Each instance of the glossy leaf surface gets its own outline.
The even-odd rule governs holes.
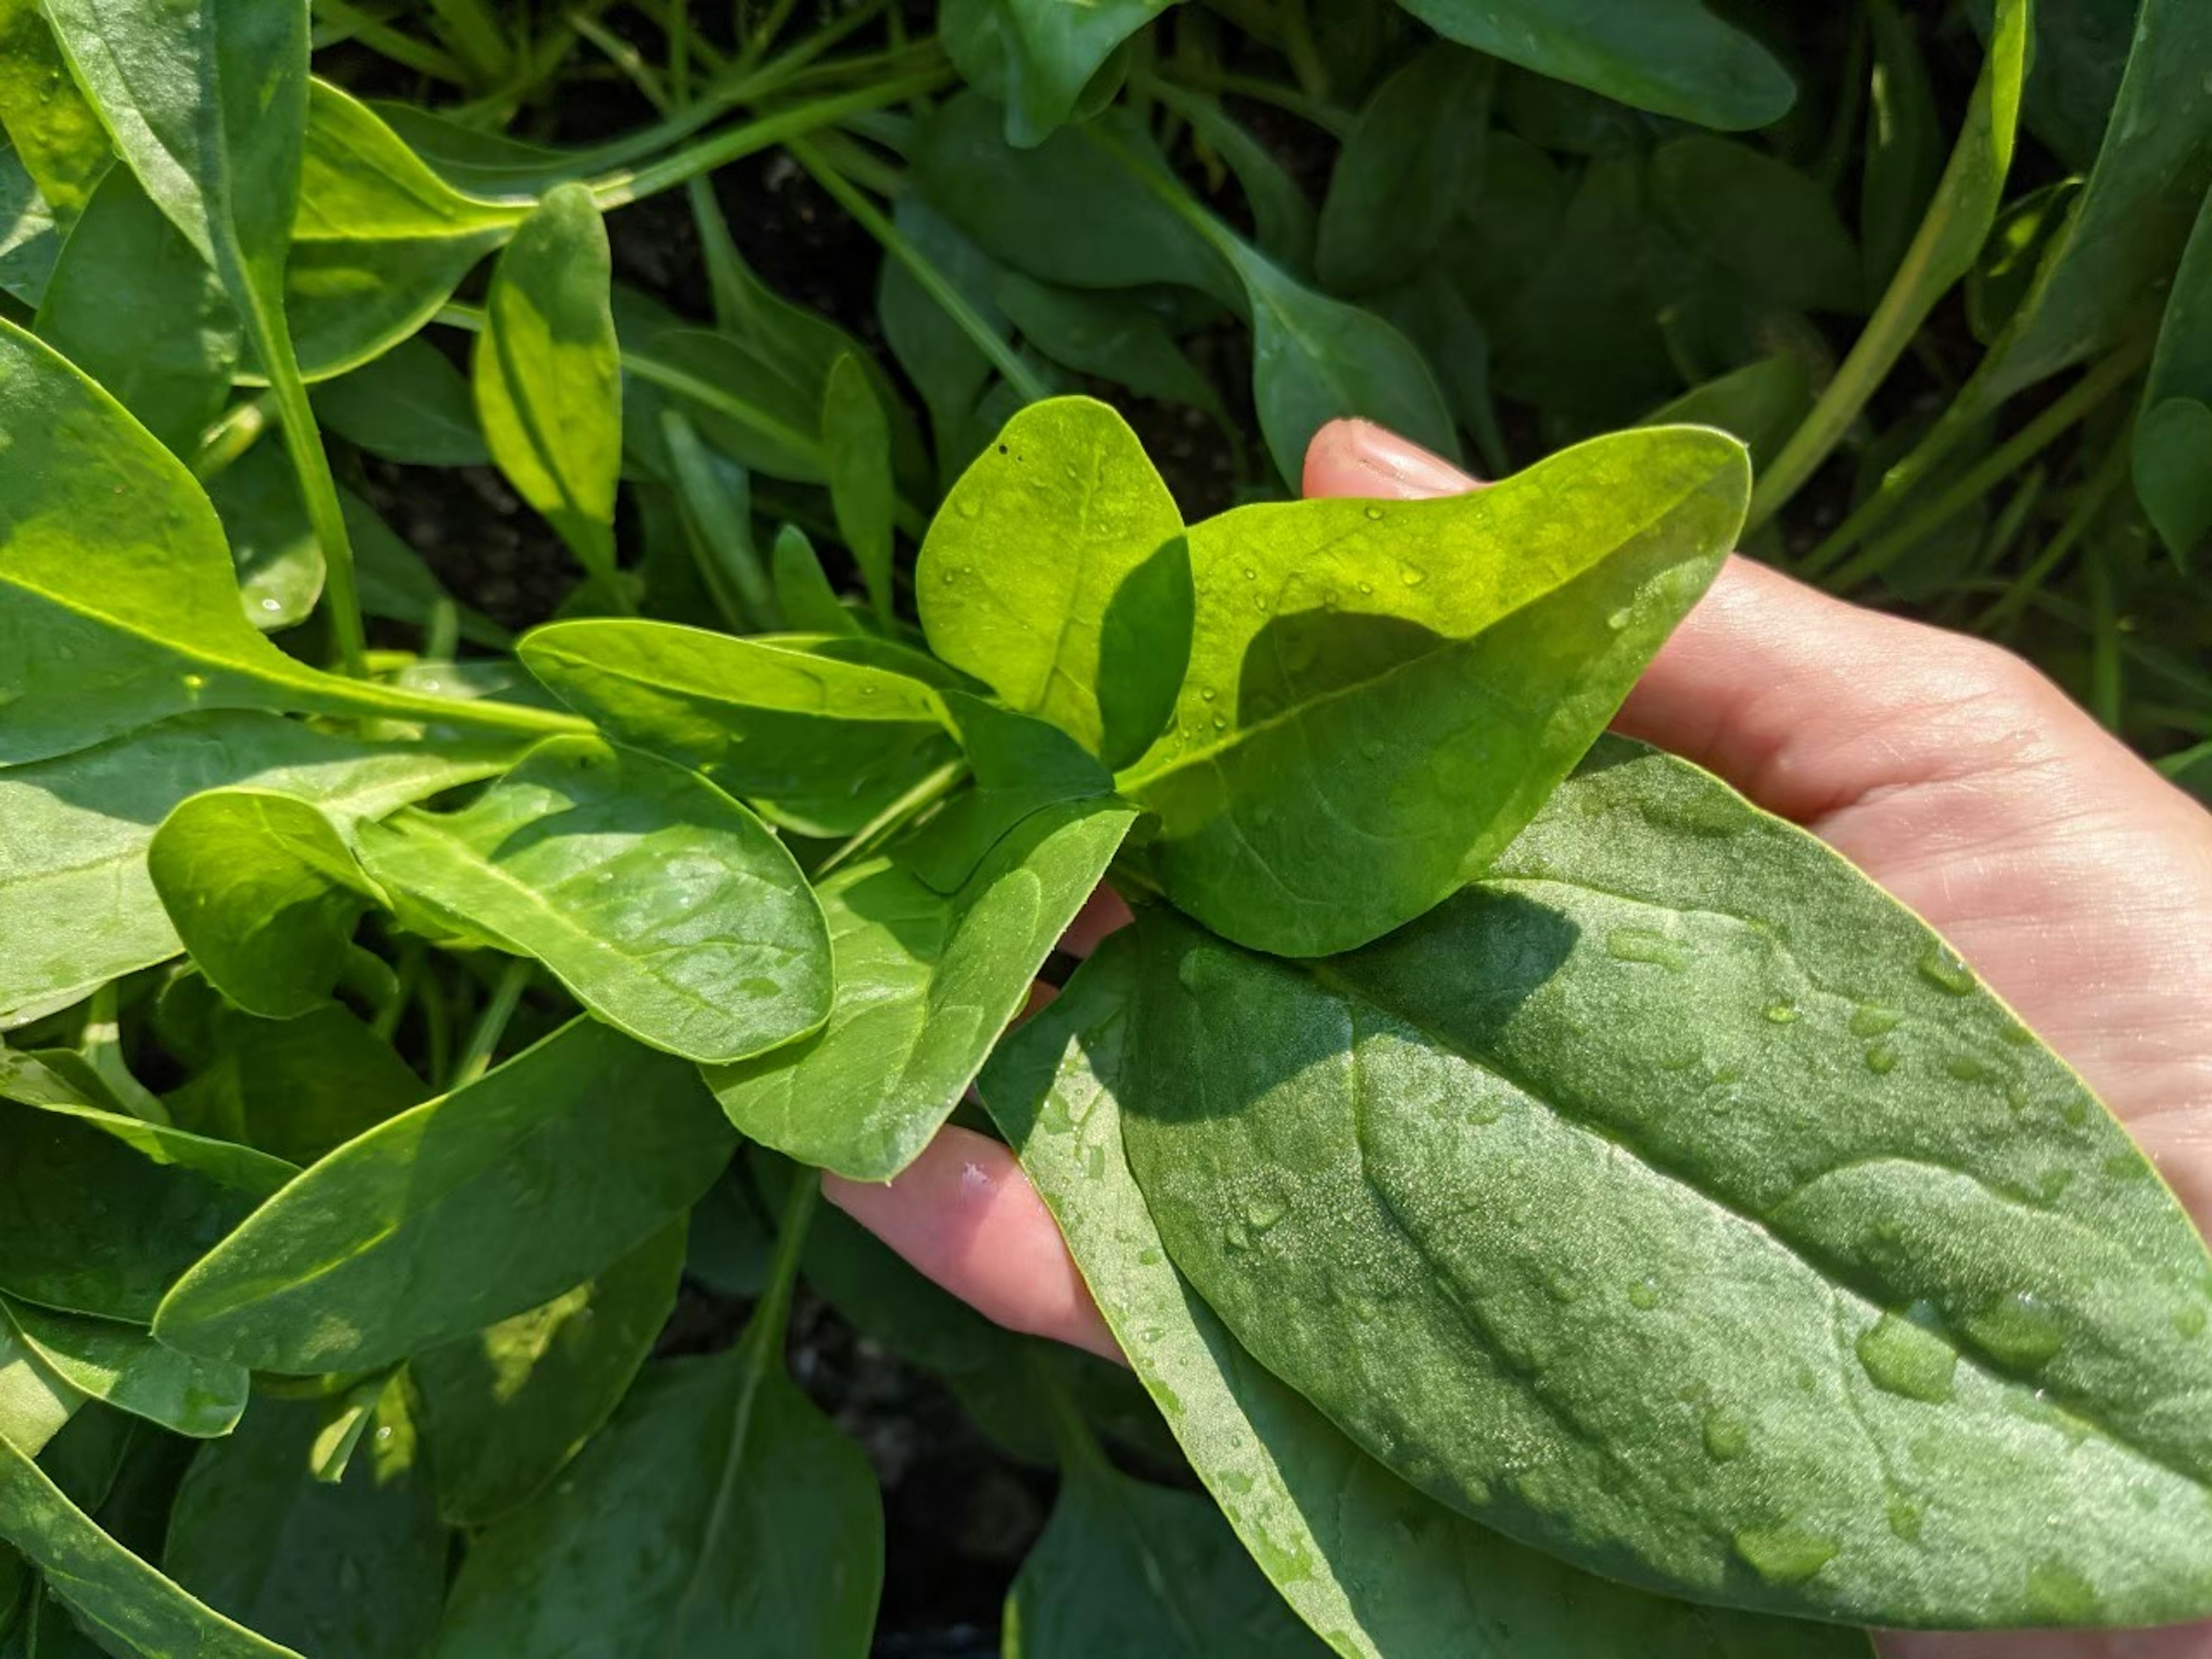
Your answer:
[[[726,1163],[733,1138],[690,1067],[588,1020],[577,1021],[477,1081],[392,1119],[317,1164],[197,1266],[161,1308],[156,1334],[184,1351],[297,1376],[370,1369],[466,1336],[533,1307],[603,1271],[692,1205]],[[438,1264],[465,1259],[478,1264],[468,1276],[442,1272]]]
[[[1593,441],[1479,494],[1413,504],[1325,501],[1236,509],[1189,532],[1196,609],[1189,670],[1167,732],[1121,779],[1121,788],[1159,817],[1147,854],[1169,897],[1212,927],[1255,949],[1313,956],[1360,945],[1420,914],[1483,867],[1522,827],[1600,732],[1653,653],[1711,580],[1738,530],[1749,476],[1742,449],[1722,434],[1668,428]]]
[[[1871,1623],[1952,1626],[2180,1620],[2212,1607],[2206,1403],[2212,1401],[2212,1266],[2191,1223],[2116,1122],[1923,926],[1826,849],[1679,761],[1608,741],[1480,884],[1369,951],[1303,967],[1239,954],[1158,912],[1146,916],[1139,1054],[1126,1099],[1128,1156],[1176,1261],[1251,1352],[1411,1481],[1484,1521],[1607,1573],[1717,1601]],[[2112,1503],[2133,1508],[2127,1528],[2099,1521]]]
[[[327,430],[385,459],[404,465],[447,467],[486,465],[491,459],[467,378],[441,352],[422,338],[410,338],[344,375],[324,382],[315,390],[314,408]]]
[[[88,1397],[189,1437],[205,1438],[228,1434],[236,1425],[247,1401],[249,1377],[242,1369],[195,1359],[155,1343],[144,1328],[112,1321],[60,1313],[24,1303],[0,1302],[0,1318],[13,1328],[15,1338],[68,1385]]]
[[[378,884],[462,930],[544,962],[594,1014],[643,1042],[703,1063],[732,1062],[787,1041],[818,1025],[830,1007],[830,951],[820,914],[791,855],[748,811],[697,775],[659,758],[586,738],[561,738],[540,745],[471,806],[452,815],[409,811],[356,831],[363,866]]]
[[[1015,145],[1035,145],[1075,116],[1086,88],[1118,48],[1175,0],[1112,0],[1073,6],[1059,0],[950,0],[939,24],[948,51],[966,79],[1005,108],[1006,137]]]

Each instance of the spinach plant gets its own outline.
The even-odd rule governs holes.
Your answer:
[[[1943,28],[1885,0],[1814,19],[1757,6],[985,0],[833,8],[464,0],[0,0],[0,1655],[368,1659],[571,1653],[858,1656],[899,1615],[882,1440],[823,1407],[840,1342],[944,1392],[1011,1461],[1060,1472],[1027,1558],[1002,1574],[1006,1655],[1863,1654],[1862,1627],[2112,1626],[2212,1617],[2212,1257],[2175,1198],[2099,1101],[1928,927],[1816,842],[1684,762],[1605,732],[1623,697],[1735,549],[2027,645],[2185,781],[2205,772],[2212,701],[2191,568],[2206,538],[2212,27],[2184,0],[1968,4]],[[889,1181],[953,1117],[1008,1141],[1056,1218],[1133,1374],[1000,1330],[819,1204],[817,1172]],[[1285,499],[1315,430],[1344,414],[1382,421],[1497,477],[1479,493],[1422,502]],[[1055,947],[1102,884],[1138,916],[1071,975]],[[836,297],[848,258],[791,258],[826,223],[883,258],[864,302]],[[501,545],[549,592],[501,592]]]

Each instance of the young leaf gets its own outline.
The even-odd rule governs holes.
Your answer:
[[[64,1382],[88,1398],[191,1438],[226,1436],[235,1427],[247,1402],[249,1378],[244,1369],[194,1359],[155,1342],[143,1328],[108,1320],[58,1312],[21,1302],[0,1299],[0,1323],[10,1327],[17,1340]]]
[[[1894,276],[1938,183],[1943,165],[1940,118],[1927,64],[1916,33],[1893,0],[1872,0],[1868,14],[1874,58],[1861,192],[1860,231],[1868,301],[1876,300]]]
[[[896,501],[889,428],[879,400],[857,357],[841,357],[829,377],[823,397],[822,442],[832,504],[841,537],[859,565],[877,615],[887,620],[893,615],[893,522]]]
[[[36,333],[99,383],[173,454],[189,462],[204,431],[222,410],[237,367],[241,339],[238,313],[219,279],[191,243],[154,204],[129,169],[114,167],[103,179],[65,244],[40,305]]]
[[[54,1585],[66,1585],[68,1605],[80,1619],[142,1659],[302,1659],[301,1655],[249,1632],[199,1601],[114,1540],[68,1498],[7,1435],[0,1433],[0,1538],[11,1544]]]
[[[967,461],[981,437],[971,439],[973,416],[994,372],[990,357],[923,288],[903,261],[886,258],[878,278],[878,312],[887,344],[920,394],[929,415],[939,470],[949,479]],[[987,328],[1004,338],[1010,325],[998,306],[997,291],[1006,269],[930,204],[920,191],[906,191],[895,203],[893,224],[912,251],[934,268]]]
[[[824,1030],[791,1050],[707,1074],[726,1112],[746,1135],[799,1159],[859,1180],[886,1181],[907,1165],[943,1122],[1027,997],[1035,974],[1098,882],[1136,816],[1106,797],[1038,811],[994,844],[957,892],[945,896],[888,860],[854,866],[823,882],[818,891],[830,920],[837,996]]]
[[[1863,284],[1862,257],[1826,192],[1814,179],[1783,161],[1736,141],[1695,135],[1665,144],[1652,155],[1651,175],[1654,202],[1686,246],[1735,276],[1758,293],[1792,309],[1853,313],[1861,309]]]
[[[1376,90],[1339,155],[1319,221],[1316,269],[1322,283],[1339,294],[1365,293],[1408,279],[1432,258],[1457,208],[1460,181],[1470,170],[1479,170],[1489,120],[1494,62],[1447,43],[1426,48]]]
[[[1286,1601],[1346,1659],[1423,1659],[1443,1651],[1513,1659],[1819,1659],[1867,1653],[1865,1639],[1851,1633],[1678,1603],[1584,1575],[1474,1522],[1408,1486],[1360,1450],[1300,1395],[1255,1362],[1176,1272],[1124,1158],[1122,1114],[1136,961],[1133,939],[1109,941],[1050,1006],[1000,1048],[979,1081],[979,1091],[1056,1218],[1103,1313],[1214,1500]]]
[[[933,689],[902,671],[928,659],[859,640],[742,639],[666,623],[580,620],[550,625],[526,635],[518,653],[538,679],[616,740],[695,769],[774,821],[807,836],[849,836],[955,756],[943,702]],[[878,666],[875,659],[899,661],[899,670]]]
[[[772,562],[773,580],[777,605],[787,626],[803,634],[855,635],[860,626],[840,601],[809,538],[797,526],[785,525],[780,528],[773,544]]]
[[[605,1270],[695,1203],[726,1164],[733,1139],[691,1067],[583,1018],[477,1080],[385,1123],[314,1165],[196,1266],[165,1301],[155,1322],[157,1337],[182,1351],[291,1375],[369,1370],[465,1336],[535,1306]],[[466,1275],[446,1270],[457,1259],[476,1264]]]
[[[2179,561],[2187,562],[2212,531],[2212,196],[2208,196],[2176,277],[2165,314],[2133,441],[2134,481],[2139,499],[2167,550]]]
[[[685,1228],[679,1223],[665,1229],[588,1282],[462,1341],[419,1353],[409,1366],[437,1453],[439,1504],[448,1523],[481,1529],[526,1504],[544,1489],[607,1421],[634,1381],[673,1309],[685,1258]]]
[[[1218,394],[1184,354],[1158,311],[1139,300],[1051,287],[1011,270],[1001,275],[995,292],[998,305],[1030,347],[1068,368],[1112,381],[1143,396],[1200,409],[1226,422]]]
[[[35,307],[40,301],[63,243],[51,211],[13,147],[0,134],[0,293],[11,295],[26,307]]]
[[[363,913],[385,902],[329,818],[311,802],[266,789],[210,790],[185,799],[163,820],[148,850],[148,872],[177,933],[203,973],[225,996],[251,1013],[277,1020],[303,1014],[328,1000],[344,966],[355,926]]]
[[[421,338],[410,338],[345,374],[325,381],[314,390],[314,408],[325,428],[380,458],[403,465],[447,467],[489,465],[491,459],[468,380],[442,353]]]
[[[589,1010],[641,1042],[702,1063],[728,1063],[775,1047],[818,1026],[830,1008],[829,944],[820,913],[792,855],[747,810],[696,774],[660,758],[582,737],[544,743],[468,809],[444,816],[411,810],[356,830],[358,852],[371,878],[411,906],[544,963]]]
[[[1790,76],[1753,36],[1721,20],[1698,0],[1648,0],[1632,7],[1595,0],[1400,0],[1406,9],[1447,38],[1632,106],[1724,131],[1764,127],[1783,118],[1796,100]]]
[[[915,573],[919,610],[933,649],[944,660],[986,681],[1010,707],[1059,726],[1109,766],[1125,765],[1146,750],[1167,720],[1184,675],[1191,625],[1191,574],[1180,513],[1133,433],[1112,409],[1086,398],[1065,398],[1031,406],[1015,416],[954,486],[925,539]]]
[[[1158,912],[1145,916],[1139,1049],[1125,1099],[1128,1157],[1175,1261],[1250,1352],[1413,1483],[1502,1530],[1613,1576],[1734,1604],[1856,1622],[1946,1627],[2179,1621],[2212,1611],[2212,1263],[2187,1217],[2118,1125],[1924,927],[1825,848],[1684,763],[1609,739],[1480,882],[1388,941],[1328,963],[1293,964],[1240,953]]]
[[[201,1448],[179,1486],[168,1527],[163,1565],[181,1587],[252,1628],[322,1659],[389,1659],[428,1652],[436,1635],[445,1590],[447,1540],[438,1519],[429,1468],[416,1457],[411,1429],[387,1417],[388,1435],[367,1440],[338,1482],[315,1479],[311,1456],[325,1415],[319,1402],[266,1399],[257,1401],[234,1435]]]
[[[80,1000],[108,980],[171,957],[185,948],[163,908],[147,862],[156,828],[181,802],[204,790],[241,787],[298,797],[341,825],[376,817],[461,784],[495,775],[513,759],[511,746],[473,744],[438,746],[345,738],[265,714],[228,712],[179,716],[75,755],[0,770],[0,818],[10,830],[0,850],[0,1030]]]
[[[1696,386],[1653,412],[1640,424],[1647,426],[1699,425],[1719,428],[1743,442],[1750,454],[1754,471],[1777,452],[1812,408],[1814,395],[1811,368],[1802,356],[1785,351],[1761,359]]]
[[[176,1012],[186,983],[197,984],[209,1004],[203,1037],[207,1059],[184,1085],[166,1096],[166,1104],[180,1127],[247,1145],[295,1164],[307,1165],[429,1097],[431,1091],[387,1040],[347,1007],[329,1001],[289,1018],[258,1018],[222,1004],[201,981],[173,980],[162,1002],[165,1019]],[[172,1036],[173,1051],[183,1045]]]
[[[492,457],[524,500],[547,519],[595,580],[603,601],[624,608],[615,555],[613,520],[622,449],[621,362],[611,304],[611,257],[603,221],[588,190],[566,185],[553,191],[518,229],[495,268],[473,364],[477,408]]]
[[[1579,446],[1482,493],[1414,504],[1323,501],[1242,507],[1193,528],[1189,550],[1198,602],[1189,670],[1168,730],[1119,783],[1159,818],[1146,849],[1153,873],[1172,901],[1218,932],[1258,950],[1317,956],[1367,942],[1425,910],[1484,868],[1527,822],[1606,724],[1650,656],[1706,586],[1735,538],[1749,479],[1743,449],[1730,438],[1694,428],[1625,434]]]
[[[1076,116],[1093,79],[1121,46],[1175,0],[1092,0],[1092,3],[1072,6],[1057,0],[947,0],[939,25],[946,49],[965,79],[1004,108],[1006,140],[1017,146],[1033,147]]]
[[[325,551],[310,521],[297,478],[280,448],[260,444],[210,478],[206,488],[228,541],[242,611],[249,623],[264,634],[298,625],[313,612],[325,589],[328,571]]]

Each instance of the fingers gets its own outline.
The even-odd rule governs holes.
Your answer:
[[[1006,1146],[966,1129],[947,1126],[907,1170],[888,1184],[858,1183],[824,1173],[824,1196],[873,1232],[920,1272],[999,1324],[1020,1332],[1054,1339],[1118,1361],[1121,1352],[1073,1263],[1048,1211]]]

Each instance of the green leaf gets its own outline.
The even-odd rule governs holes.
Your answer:
[[[372,1369],[468,1335],[533,1307],[605,1270],[695,1203],[726,1162],[732,1138],[691,1067],[588,1020],[578,1020],[477,1081],[392,1119],[315,1164],[200,1262],[164,1302],[155,1324],[159,1339],[186,1352],[295,1376]],[[475,1264],[466,1275],[448,1270],[456,1260]]]
[[[7,1156],[0,1169],[0,1293],[56,1310],[143,1324],[179,1277],[295,1173],[291,1165],[249,1150],[81,1103],[21,1102],[21,1085],[0,1076],[0,1143]]]
[[[1868,112],[1861,193],[1860,228],[1868,298],[1876,299],[1894,276],[1938,184],[1944,161],[1940,118],[1927,63],[1915,33],[1893,0],[1873,0],[1868,13],[1875,64]],[[2038,6],[2039,19],[2049,10],[2052,0]]]
[[[48,1583],[67,1585],[69,1606],[85,1621],[143,1659],[301,1659],[301,1656],[249,1632],[202,1603],[112,1540],[7,1437],[0,1435],[0,1535],[45,1575]]]
[[[479,1529],[525,1505],[543,1492],[607,1421],[635,1378],[674,1308],[685,1256],[685,1227],[678,1223],[657,1234],[594,1279],[471,1338],[417,1355],[410,1366],[437,1455],[439,1503],[449,1524]]]
[[[554,623],[527,635],[518,651],[532,674],[613,739],[690,766],[777,823],[805,835],[840,837],[855,833],[955,754],[942,702],[929,686],[869,660],[877,649],[860,640],[740,639],[672,624],[614,620]]]
[[[1054,723],[1112,767],[1143,754],[1166,721],[1184,674],[1191,624],[1190,561],[1178,509],[1134,434],[1109,406],[1070,397],[1030,406],[1014,417],[954,486],[926,538],[915,573],[919,610],[933,649],[944,660],[986,681],[1012,708]]]
[[[328,1000],[344,967],[355,926],[362,914],[384,902],[330,820],[316,805],[295,797],[260,789],[222,789],[188,797],[166,817],[148,849],[148,871],[173,925],[201,971],[224,995],[250,1013],[280,1020],[306,1013]]]
[[[2094,161],[2108,127],[2132,46],[2142,0],[2038,0],[2034,9],[2035,41],[2023,112],[2027,125],[2069,170],[2086,173]],[[1985,40],[1990,33],[1993,8],[1990,0],[1976,0],[1966,9]]]
[[[292,1018],[259,1018],[221,1004],[201,981],[194,981],[211,1005],[205,1028],[206,1063],[165,1101],[179,1127],[237,1141],[304,1167],[428,1097],[431,1091],[386,1038],[349,1009],[328,1001]],[[164,1002],[165,1017],[173,1008],[182,981],[173,981]]]
[[[907,1165],[942,1124],[1026,999],[1036,972],[1101,878],[1136,815],[1107,798],[1071,802],[1034,813],[989,848],[957,892],[944,896],[887,859],[854,866],[831,877],[817,889],[830,921],[837,995],[825,1030],[791,1050],[707,1074],[726,1112],[747,1137],[854,1180],[886,1181]]]
[[[619,592],[612,526],[622,449],[621,362],[611,304],[611,261],[604,223],[589,191],[578,185],[556,189],[519,228],[495,266],[486,309],[487,325],[473,356],[476,403],[486,441],[501,470],[526,502],[545,517],[608,596]]]
[[[300,624],[312,613],[322,594],[327,576],[325,552],[310,522],[298,481],[283,451],[271,444],[255,447],[208,482],[207,489],[228,541],[242,611],[248,623],[264,634]]]
[[[690,420],[678,410],[664,408],[659,416],[662,441],[694,564],[715,605],[735,632],[752,632],[774,621],[774,596],[752,536],[750,479],[744,468],[702,444]]]
[[[2207,196],[2168,299],[2134,438],[2133,461],[2136,493],[2165,545],[2176,559],[2186,562],[2212,531],[2212,196]]]
[[[24,1342],[10,1322],[0,1321],[0,1439],[31,1457],[40,1456],[84,1404],[84,1396],[71,1388]],[[0,1559],[21,1566],[21,1558],[4,1551]]]
[[[1189,671],[1167,732],[1119,781],[1159,822],[1146,848],[1153,875],[1173,902],[1219,933],[1258,950],[1316,956],[1366,943],[1425,911],[1484,868],[1528,820],[1607,722],[1650,657],[1711,580],[1738,530],[1749,473],[1741,445],[1710,430],[1663,428],[1590,441],[1475,495],[1405,504],[1334,500],[1243,507],[1194,526],[1188,538],[1197,605]]]
[[[513,757],[510,745],[445,744],[439,746],[345,738],[267,714],[227,712],[179,716],[106,744],[59,758],[0,770],[0,818],[10,831],[0,851],[0,1030],[75,1002],[111,979],[175,956],[185,948],[161,905],[147,863],[156,827],[180,802],[203,790],[242,787],[298,797],[343,826],[497,772]]]
[[[112,166],[114,151],[106,130],[71,75],[38,0],[0,0],[0,136],[11,142],[40,194],[64,228],[75,223]]]
[[[1725,131],[1764,127],[1783,118],[1795,101],[1796,89],[1788,73],[1751,34],[1724,22],[1698,0],[1649,0],[1630,7],[1603,0],[1400,0],[1406,9],[1449,39],[1645,110]]]
[[[970,431],[978,403],[994,375],[993,364],[981,349],[923,288],[902,260],[885,258],[879,275],[877,307],[884,337],[897,362],[919,392],[929,414],[940,471],[949,478],[968,460],[982,437]],[[1010,328],[995,296],[1006,269],[930,204],[919,190],[902,192],[893,207],[893,225],[916,255],[927,262],[988,327],[1003,337]]]
[[[356,830],[357,851],[369,876],[384,889],[451,926],[542,962],[595,1015],[642,1042],[702,1063],[732,1062],[787,1042],[818,1026],[830,1008],[830,952],[820,912],[790,854],[749,811],[698,775],[659,757],[585,738],[549,739],[465,811],[441,816],[412,810]]]
[[[1743,443],[1750,453],[1754,471],[1775,453],[1810,410],[1814,398],[1811,368],[1801,355],[1781,351],[1693,387],[1653,412],[1641,425],[1700,425],[1719,428]]]
[[[1825,189],[1787,163],[1739,142],[1698,136],[1675,140],[1656,151],[1650,162],[1654,202],[1686,246],[1764,295],[1790,308],[1847,313],[1861,310],[1863,285],[1862,257]]]
[[[773,545],[772,562],[773,580],[777,605],[788,626],[802,633],[852,635],[859,633],[859,625],[840,601],[810,539],[797,526],[785,525],[779,529]]]
[[[321,1659],[410,1659],[428,1650],[437,1632],[445,1591],[447,1540],[439,1521],[428,1468],[415,1462],[410,1432],[403,1421],[386,1420],[390,1433],[368,1439],[340,1482],[326,1483],[311,1473],[312,1451],[323,1425],[324,1410],[317,1402],[266,1399],[257,1401],[234,1435],[201,1448],[179,1486],[168,1529],[164,1565],[183,1588],[247,1626]]]
[[[996,291],[998,305],[1030,346],[1066,368],[1121,385],[1141,396],[1200,409],[1226,422],[1218,395],[1183,352],[1157,310],[1137,300],[1050,287],[1010,270],[1001,275]]]
[[[249,1378],[244,1369],[195,1359],[159,1345],[143,1328],[104,1319],[61,1313],[21,1302],[0,1301],[0,1322],[12,1326],[15,1337],[67,1385],[114,1408],[192,1438],[225,1436],[235,1427],[247,1401]]]
[[[491,459],[468,380],[441,352],[420,338],[409,338],[356,368],[319,386],[314,395],[315,411],[326,429],[381,459],[404,465],[448,467],[489,465]]]
[[[877,615],[888,620],[893,614],[893,523],[896,498],[889,427],[880,402],[857,357],[841,357],[830,373],[823,394],[822,442],[830,492],[840,536],[859,565]]]
[[[2212,1263],[2188,1218],[2119,1126],[1924,927],[1828,850],[1684,763],[1609,739],[1478,885],[1365,952],[1302,966],[1240,953],[1158,911],[1142,919],[1141,1047],[1126,1097],[1128,1158],[1176,1262],[1252,1354],[1412,1482],[1480,1520],[1612,1576],[1732,1603],[1854,1622],[1941,1627],[2180,1621],[2212,1610]]]
[[[39,304],[63,244],[49,204],[44,200],[13,147],[0,134],[0,289],[31,308]]]
[[[1589,1577],[1498,1535],[1417,1492],[1363,1453],[1304,1399],[1252,1360],[1165,1258],[1160,1232],[1124,1160],[1122,1109],[1136,953],[1127,938],[1104,945],[1052,1004],[1000,1049],[978,1088],[1054,1214],[1103,1315],[1215,1502],[1287,1602],[1346,1659],[1424,1659],[1444,1652],[1521,1659],[1755,1659],[1866,1654],[1863,1637],[1674,1602]]]
[[[456,1582],[440,1645],[441,1659],[511,1659],[514,1655],[585,1650],[605,1659],[651,1659],[672,1652],[744,1652],[751,1659],[862,1659],[869,1650],[882,1574],[882,1503],[865,1455],[812,1406],[783,1371],[780,1354],[751,1340],[725,1355],[655,1363],[553,1492],[478,1536]]]
[[[1459,181],[1481,164],[1495,66],[1491,61],[1445,43],[1426,48],[1380,87],[1368,102],[1338,156],[1320,218],[1316,264],[1322,283],[1337,293],[1360,293],[1389,287],[1410,278],[1433,257],[1458,207]]]
[[[1065,0],[948,0],[939,24],[947,51],[965,79],[1004,108],[1006,140],[1017,146],[1034,146],[1078,115],[1088,87],[1127,40],[1173,4],[1175,0],[1091,0],[1091,3],[1070,4]]]
[[[40,337],[99,383],[172,453],[187,461],[228,397],[240,349],[240,319],[220,280],[190,242],[153,204],[129,169],[113,168],[103,179],[68,239],[40,303],[36,328]]]

